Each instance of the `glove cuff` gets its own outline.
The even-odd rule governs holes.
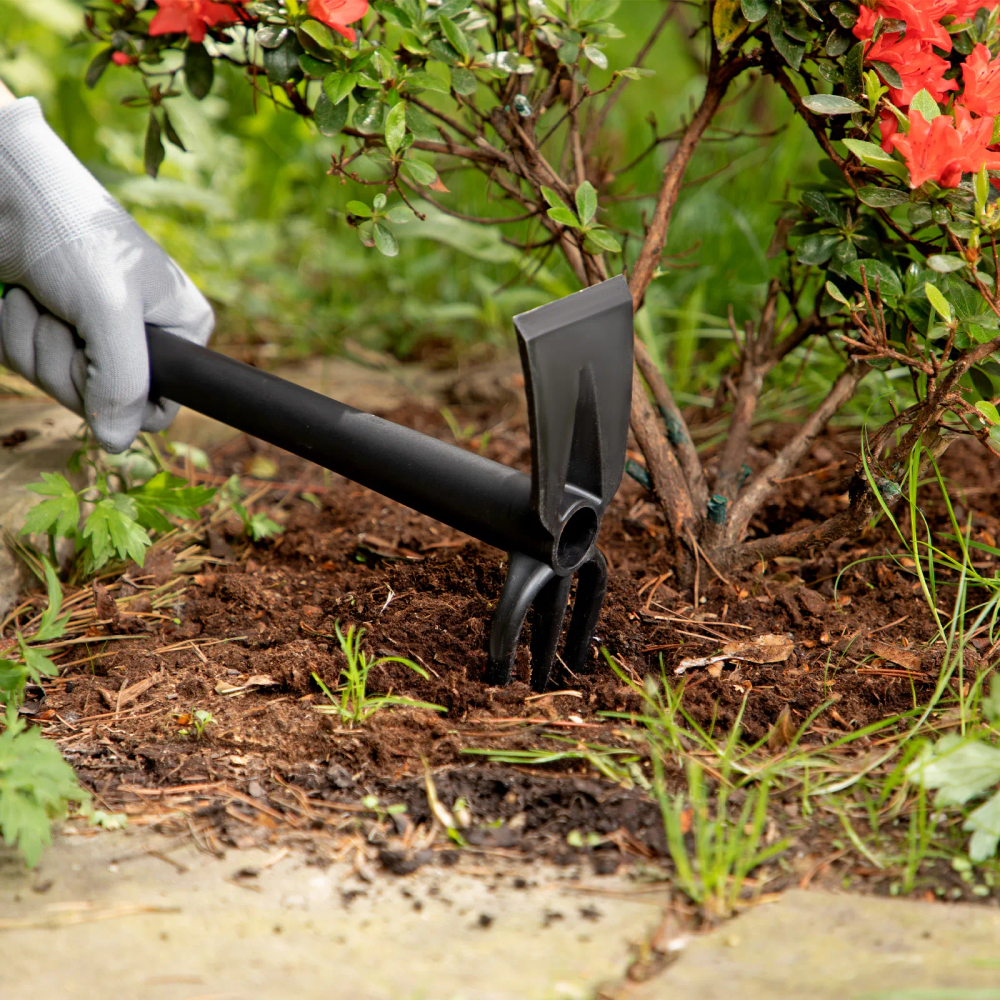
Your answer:
[[[38,101],[28,96],[0,108],[0,281],[15,282],[21,280],[32,264],[55,247],[121,221],[124,211],[77,159],[47,124]]]

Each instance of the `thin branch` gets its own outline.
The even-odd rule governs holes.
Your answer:
[[[809,417],[798,432],[781,450],[771,463],[743,492],[730,511],[725,534],[727,544],[735,545],[742,539],[751,518],[773,489],[776,481],[784,478],[806,453],[833,415],[852,397],[857,386],[871,369],[865,363],[851,360],[838,377],[826,398]]]

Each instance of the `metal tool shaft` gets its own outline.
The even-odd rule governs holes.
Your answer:
[[[597,499],[571,485],[555,537],[542,525],[532,505],[531,477],[478,455],[352,407],[211,350],[190,343],[154,327],[147,327],[152,397],[170,399],[320,465],[503,550],[522,552],[551,565],[559,573],[571,573],[590,553],[598,523]]]

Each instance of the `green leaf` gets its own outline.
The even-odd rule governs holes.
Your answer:
[[[880,75],[887,85],[895,89],[902,89],[903,85],[900,75],[896,69],[888,63],[877,60],[873,60],[869,63]]]
[[[384,192],[380,192],[374,196],[372,206],[374,211],[381,212],[384,210],[387,203],[387,196]]]
[[[358,107],[355,111],[353,117],[353,124],[360,131],[367,134],[377,134],[382,132],[387,111],[381,92]]]
[[[468,38],[462,30],[447,16],[438,16],[438,22],[447,40],[454,50],[464,58],[468,59],[472,52],[472,47]]]
[[[926,89],[922,89],[913,98],[910,103],[910,109],[919,111],[928,124],[941,114],[938,104]]]
[[[973,833],[968,847],[970,860],[976,863],[986,862],[995,857],[1000,841],[1000,791],[970,814],[963,825],[964,831]]]
[[[144,161],[145,171],[151,178],[156,178],[159,169],[165,157],[165,150],[162,142],[160,125],[154,111],[150,111],[144,145]]]
[[[1000,424],[1000,413],[998,413],[997,408],[992,402],[985,400],[980,400],[975,403],[975,407],[984,418],[993,426]]]
[[[29,679],[28,669],[24,663],[18,660],[0,659],[0,704],[5,704],[11,702],[17,703],[21,701],[24,689]]]
[[[406,12],[399,6],[391,0],[375,0],[371,6],[388,21],[406,29],[414,27],[414,23]]]
[[[910,192],[902,190],[871,185],[859,189],[858,196],[862,203],[870,207],[879,208],[890,208],[908,202],[910,198]]]
[[[567,208],[563,207],[555,207],[548,210],[548,216],[560,224],[574,228],[581,228],[581,223],[575,214]]]
[[[816,190],[809,190],[803,193],[802,200],[803,204],[810,208],[820,219],[835,226],[843,226],[844,218],[838,205],[821,192]]]
[[[588,44],[583,47],[583,53],[589,61],[600,69],[605,70],[608,68],[608,59],[605,53],[595,45]]]
[[[347,203],[346,208],[347,212],[354,216],[362,218],[368,218],[372,217],[372,211],[370,207],[364,203],[356,200],[352,200]]]
[[[594,217],[597,207],[597,191],[589,181],[584,181],[577,189],[575,199],[579,218],[584,225],[588,224]]]
[[[408,91],[423,90],[429,90],[449,94],[450,89],[448,84],[435,74],[425,71],[417,71],[407,75],[402,84],[403,88]]]
[[[6,844],[19,850],[30,868],[36,866],[43,851],[51,842],[51,823],[66,816],[70,802],[89,803],[90,795],[79,786],[72,767],[63,759],[57,744],[42,737],[39,728],[28,728],[13,707],[9,705],[5,721],[5,730],[0,736],[0,831]]]
[[[151,544],[151,539],[138,522],[136,505],[132,499],[122,494],[115,494],[98,502],[84,524],[82,536],[90,546],[95,568],[99,568],[115,555],[122,559],[132,558],[140,567],[144,560],[145,552]]]
[[[830,297],[842,305],[848,305],[850,304],[848,300],[837,286],[832,281],[827,281],[825,284],[825,290]]]
[[[321,93],[314,108],[314,116],[317,127],[320,133],[325,136],[331,137],[339,134],[346,124],[348,113],[348,101],[335,105],[325,93]]]
[[[802,98],[803,104],[812,112],[822,115],[834,115],[851,114],[868,110],[853,100],[842,96],[822,94],[811,94]]]
[[[586,235],[585,245],[590,252],[601,251],[608,251],[613,253],[617,253],[621,252],[621,246],[617,239],[606,230],[602,228],[594,228],[587,230]]]
[[[290,31],[280,46],[273,48],[264,48],[262,54],[265,71],[269,82],[276,85],[280,85],[298,76],[301,72],[298,62],[298,58],[304,51],[295,35]]]
[[[781,7],[773,3],[768,9],[767,18],[769,35],[775,48],[796,73],[800,68],[805,52],[805,45],[794,40],[785,33],[785,23]]]
[[[197,100],[201,100],[210,92],[214,78],[214,63],[203,44],[199,43],[189,42],[185,51],[184,68],[185,78],[188,90]]]
[[[169,141],[178,148],[186,152],[186,148],[183,142],[174,127],[167,111],[165,107],[162,108],[164,133]]]
[[[620,0],[588,0],[580,6],[575,24],[582,25],[606,21],[616,12],[620,4]]]
[[[901,296],[903,292],[902,285],[899,277],[895,271],[881,261],[869,258],[856,260],[847,264],[844,269],[846,274],[861,285],[861,268],[864,267],[869,289],[874,297],[877,286],[883,298]]]
[[[85,84],[90,89],[94,89],[108,66],[111,62],[115,49],[110,47],[99,51],[93,58],[88,66],[85,76]]]
[[[336,73],[328,74],[324,79],[323,84],[324,92],[333,105],[338,105],[353,91],[358,81],[358,74],[352,72]]]
[[[844,87],[848,94],[861,94],[863,90],[863,62],[865,42],[858,42],[850,50],[844,60]]]
[[[385,125],[385,138],[387,147],[391,155],[395,156],[399,149],[406,131],[406,103],[400,102],[395,105],[386,116]]]
[[[742,13],[749,23],[755,23],[764,19],[767,15],[768,8],[766,0],[741,0]]]
[[[928,256],[926,263],[931,269],[940,273],[948,273],[964,269],[968,262],[962,258],[956,256],[939,254]]]
[[[1000,780],[1000,749],[980,741],[963,742],[959,736],[946,736],[932,747],[928,747],[908,767],[906,776],[930,789],[937,789],[936,804],[941,807],[960,806],[990,789]]]
[[[568,207],[561,197],[550,187],[541,186],[541,192],[546,201],[550,206],[564,208],[568,209]]]
[[[422,161],[413,159],[406,159],[402,166],[403,171],[408,174],[413,181],[420,185],[428,186],[434,184],[437,179],[437,173],[435,169]]]
[[[299,65],[305,75],[312,79],[324,79],[330,72],[331,66],[329,62],[324,61],[306,53],[299,56]]]
[[[330,30],[326,25],[312,19],[308,19],[299,26],[299,30],[306,35],[322,49],[329,50],[333,48],[333,41]]]
[[[80,516],[80,507],[76,492],[67,480],[60,474],[42,473],[43,484],[34,483],[27,486],[29,491],[48,496],[52,498],[36,505],[27,514],[20,534],[47,533],[56,537],[66,537],[77,529]]]
[[[395,237],[390,229],[380,223],[376,223],[373,228],[373,234],[375,245],[379,252],[388,257],[393,257],[399,254],[399,247]]]
[[[406,121],[408,130],[418,139],[434,141],[440,141],[441,137],[440,133],[434,125],[433,121],[414,104],[407,104]]]
[[[31,637],[34,642],[48,642],[59,638],[65,633],[65,626],[71,612],[60,619],[59,614],[62,606],[63,596],[62,587],[55,570],[47,559],[43,559],[42,563],[44,572],[47,592],[47,606],[40,619],[37,632]]]
[[[909,172],[905,165],[881,149],[881,147],[873,143],[861,140],[845,139],[844,143],[850,151],[866,164],[882,171],[909,180]]]
[[[830,257],[835,247],[844,240],[839,233],[831,234],[817,233],[806,237],[798,246],[795,252],[798,260],[802,263],[810,265],[817,265],[825,263]]]
[[[953,313],[950,305],[945,297],[938,288],[929,282],[925,282],[924,289],[927,298],[931,305],[946,323],[952,322],[953,318]]]
[[[451,86],[455,92],[464,96],[469,96],[475,93],[478,85],[478,82],[474,74],[468,68],[457,66],[451,70]]]
[[[968,372],[974,387],[981,399],[992,400],[995,395],[994,387],[992,379],[988,373],[980,367],[974,367]],[[998,690],[998,696],[1000,696],[1000,690]]]
[[[412,221],[417,218],[413,209],[406,205],[403,204],[395,206],[389,210],[386,216],[389,222],[396,224],[405,224]]]

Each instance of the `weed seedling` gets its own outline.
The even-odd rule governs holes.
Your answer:
[[[370,695],[367,690],[368,677],[372,669],[386,663],[401,663],[425,679],[430,676],[423,667],[409,659],[397,656],[386,656],[371,660],[361,648],[364,629],[350,626],[344,634],[337,623],[335,627],[336,637],[346,662],[341,672],[339,685],[335,691],[331,691],[315,671],[312,676],[330,703],[313,707],[316,711],[337,716],[350,727],[359,725],[383,708],[390,706],[427,709],[442,712],[446,711],[445,707],[390,694]]]

